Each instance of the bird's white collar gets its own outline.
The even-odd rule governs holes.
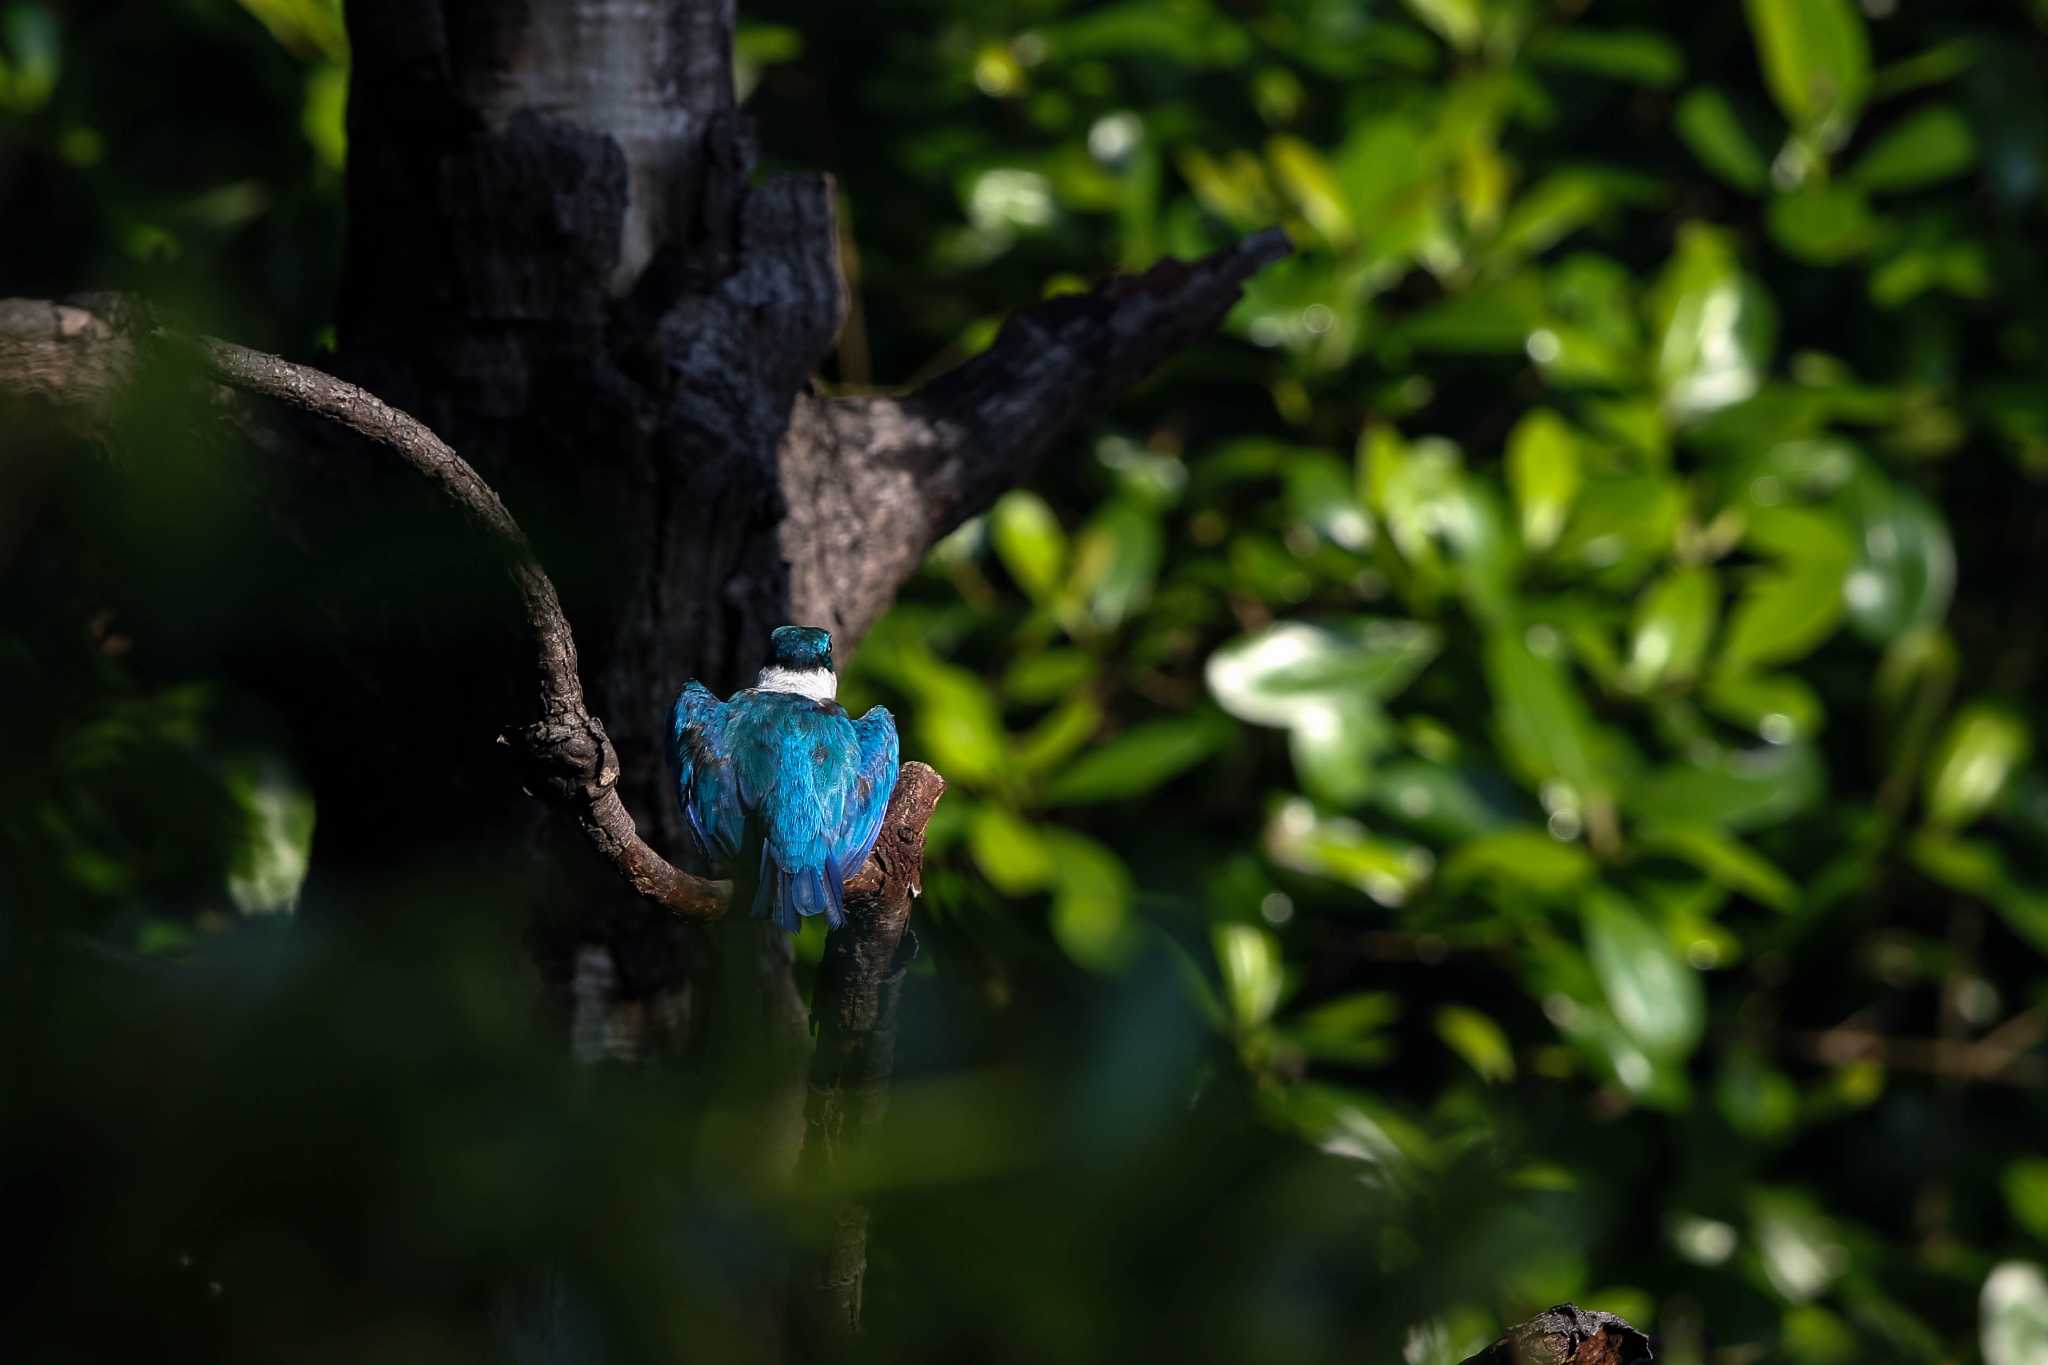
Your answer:
[[[820,702],[836,700],[836,673],[826,668],[792,670],[772,666],[761,669],[755,690],[798,694]]]

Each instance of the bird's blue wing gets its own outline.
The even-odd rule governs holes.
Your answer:
[[[731,710],[700,683],[692,680],[679,695],[672,711],[670,756],[676,770],[677,796],[690,836],[691,851],[701,874],[723,873],[736,858],[745,834],[745,813],[739,777],[729,736]]]
[[[859,871],[875,847],[898,774],[900,762],[899,740],[892,714],[885,708],[877,705],[852,724],[858,745],[858,764],[843,803],[841,832],[837,844],[837,860],[848,877]]]

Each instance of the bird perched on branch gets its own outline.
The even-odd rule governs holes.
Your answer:
[[[892,714],[878,705],[856,721],[837,703],[829,633],[822,629],[786,625],[772,632],[768,658],[755,685],[723,702],[695,679],[685,686],[673,707],[670,749],[696,870],[705,875],[733,875],[735,906],[750,894],[753,915],[795,933],[802,918],[823,913],[834,929],[843,921],[843,882],[863,865],[876,842],[898,774],[899,744]]]

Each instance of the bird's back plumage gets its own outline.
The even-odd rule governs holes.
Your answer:
[[[864,863],[874,847],[898,769],[898,741],[892,716],[879,706],[855,721],[836,702],[792,692],[748,688],[722,703],[702,685],[692,681],[675,702],[670,739],[681,802],[698,871],[708,874],[730,873],[736,878],[735,901],[750,895],[753,913],[795,932],[802,917],[823,913],[835,928],[843,919],[843,882]]]

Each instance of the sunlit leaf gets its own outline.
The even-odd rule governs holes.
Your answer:
[[[1596,888],[1581,904],[1588,955],[1616,1018],[1649,1055],[1681,1058],[1696,1044],[1706,1025],[1704,993],[1696,971],[1682,957],[1669,938],[1621,896],[1604,888]]]
[[[1981,701],[1968,704],[1957,714],[1930,758],[1923,797],[1929,821],[1940,828],[1955,829],[1970,824],[1998,799],[2016,769],[2025,762],[2033,744],[2027,722],[2009,707]]]
[[[1217,714],[1210,711],[1137,725],[1089,749],[1054,776],[1045,789],[1044,798],[1052,804],[1067,805],[1126,799],[1148,792],[1200,762],[1228,740],[1232,727]]]
[[[1779,824],[1809,809],[1824,795],[1825,772],[1812,746],[1796,743],[1741,751],[1727,751],[1701,760],[1672,763],[1647,773],[1629,788],[1624,799],[1625,812],[1638,819],[1661,824],[1699,823],[1737,831]]]
[[[1380,618],[1358,618],[1321,625],[1289,621],[1227,644],[1210,657],[1206,672],[1209,689],[1222,707],[1242,719],[1265,725],[1287,725],[1332,703],[1361,694],[1373,698],[1391,697],[1406,687],[1437,653],[1441,640],[1436,629],[1423,623]]]
[[[2048,1356],[2048,1276],[2037,1263],[2007,1260],[1995,1266],[1985,1280],[1980,1297],[1980,1345],[1985,1365],[2035,1365]]]
[[[1642,691],[1671,681],[1687,681],[1699,673],[1719,616],[1719,588],[1714,571],[1701,565],[1677,568],[1643,592],[1636,603],[1626,675],[1630,686]]]
[[[1508,438],[1506,472],[1517,503],[1523,542],[1534,551],[1550,548],[1562,530],[1580,485],[1579,444],[1577,434],[1552,411],[1538,408],[1522,419]]]
[[[1862,17],[1850,0],[1746,0],[1746,8],[1769,90],[1792,124],[1831,142],[1845,135],[1868,93],[1871,76],[1869,40]]]
[[[1588,884],[1597,873],[1597,864],[1581,844],[1559,841],[1541,829],[1516,827],[1500,830],[1467,840],[1452,850],[1443,863],[1441,878],[1445,889],[1455,892],[1487,887],[1500,894],[1527,894],[1548,899],[1563,899]]]
[[[1914,836],[1907,844],[1908,855],[1920,871],[1951,889],[1980,898],[1998,912],[2009,928],[2043,952],[2048,954],[2048,889],[2021,880],[1997,845],[1985,840],[1964,838],[1936,830],[1926,830]]]
[[[990,541],[1014,581],[1035,599],[1047,599],[1058,585],[1067,559],[1066,537],[1051,507],[1036,494],[1023,490],[1012,490],[999,499],[989,513]]]
[[[1046,826],[1041,833],[1051,861],[1053,890],[1048,922],[1053,938],[1076,964],[1095,970],[1112,970],[1128,962],[1140,940],[1131,910],[1135,888],[1128,870],[1113,851],[1096,841],[1066,829]]]
[[[998,890],[1010,896],[1021,896],[1047,889],[1056,872],[1054,855],[1038,828],[997,804],[984,803],[975,807],[969,828],[969,848],[979,869]]]
[[[1707,85],[1690,91],[1678,104],[1674,118],[1677,131],[1701,162],[1710,170],[1735,187],[1753,193],[1763,190],[1769,178],[1768,160],[1743,127],[1724,91]]]
[[[1864,188],[1877,193],[1917,190],[1968,170],[1975,161],[1975,139],[1962,113],[1949,105],[1932,105],[1918,111],[1885,131],[1849,171],[1848,178]]]
[[[1504,747],[1521,773],[1533,783],[1562,780],[1584,800],[1604,786],[1596,770],[1592,716],[1561,659],[1536,655],[1519,633],[1500,632],[1491,637],[1485,647],[1486,674],[1493,694],[1496,724]]]
[[[1434,1022],[1436,1034],[1485,1081],[1496,1083],[1512,1080],[1516,1073],[1514,1050],[1506,1034],[1494,1020],[1479,1011],[1460,1005],[1446,1005],[1437,1012]]]
[[[1386,1030],[1401,1014],[1401,1000],[1392,992],[1360,992],[1330,1000],[1289,1018],[1287,1037],[1313,1059],[1354,1066],[1381,1065],[1392,1057],[1395,1043]]]
[[[1278,942],[1269,932],[1255,925],[1234,922],[1215,925],[1212,934],[1213,946],[1232,1020],[1240,1030],[1254,1029],[1268,1022],[1284,994],[1286,981]]]
[[[1604,30],[1578,24],[1544,31],[1530,43],[1530,54],[1541,64],[1580,71],[1655,88],[1665,88],[1677,82],[1685,72],[1681,50],[1666,36],[1649,30]]]
[[[2007,1208],[2013,1219],[2035,1239],[2048,1245],[2048,1158],[2028,1157],[2011,1162],[2005,1168],[2001,1178],[2001,1185]]]
[[[1872,212],[1863,191],[1853,184],[1840,183],[1831,185],[1808,185],[1773,200],[1768,211],[1771,236],[1789,255],[1812,264],[1833,265],[1860,258],[1878,241],[1883,225]]]
[[[1433,29],[1453,47],[1461,51],[1470,51],[1477,46],[1483,29],[1484,13],[1481,0],[1405,0],[1410,11]]]
[[[1776,310],[1768,295],[1739,268],[1730,241],[1717,231],[1694,223],[1681,232],[1678,251],[1661,276],[1650,300],[1658,335],[1656,368],[1666,407],[1679,418],[1698,418],[1753,396],[1759,387],[1762,370],[1770,362],[1776,335]]]
[[[293,910],[308,873],[315,821],[315,793],[277,759],[266,756],[230,762],[224,774],[225,786],[243,812],[245,824],[231,847],[226,887],[231,900],[245,915]]]
[[[1268,823],[1265,837],[1268,854],[1279,864],[1310,875],[1327,878],[1354,887],[1386,906],[1400,905],[1409,900],[1431,875],[1435,863],[1426,849],[1378,837],[1354,819],[1320,817],[1309,802],[1293,798],[1282,805]]]
[[[1777,910],[1790,911],[1796,908],[1801,894],[1796,884],[1782,870],[1731,836],[1706,824],[1652,826],[1641,832],[1638,838],[1645,848],[1672,856],[1692,865],[1717,883]]]

